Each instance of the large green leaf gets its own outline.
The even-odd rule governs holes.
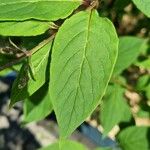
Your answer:
[[[86,150],[86,148],[82,145],[79,143],[72,141],[66,140],[64,141],[60,141],[60,143],[58,142],[50,145],[44,148],[38,149],[41,150]]]
[[[115,85],[109,85],[108,87],[102,103],[101,108],[100,117],[101,123],[104,129],[104,134],[106,134],[116,125],[121,122],[125,121],[129,121],[131,118],[131,114],[129,106],[128,106],[124,97],[124,94],[125,90],[118,85],[117,84]]]
[[[132,0],[135,4],[143,13],[149,17],[150,17],[150,1],[148,0]]]
[[[47,83],[43,86],[29,98],[25,100],[24,105],[24,118],[23,122],[28,123],[28,122],[37,121],[44,119],[47,115],[51,113],[52,109],[52,106],[49,92],[48,91],[48,83]]]
[[[0,0],[0,20],[2,21],[11,20],[17,21],[15,20],[21,21],[19,20],[35,19],[44,20],[48,20],[52,21],[64,18],[70,15],[74,9],[75,9],[80,5],[82,1],[80,0]]]
[[[148,150],[150,149],[149,144],[148,130],[150,129],[150,128],[146,127],[130,127],[128,128],[127,128],[120,132],[119,136],[118,134],[118,139],[120,143],[120,145],[123,149],[124,150]]]
[[[51,72],[51,77],[50,92],[52,101],[59,125],[60,129],[60,134],[62,137],[66,137],[70,135],[76,128],[79,125],[88,117],[100,102],[104,94],[112,73],[116,59],[117,55],[118,44],[118,40],[115,29],[112,24],[108,19],[99,17],[95,9],[93,12],[89,11],[81,12],[73,16],[69,19],[67,19],[58,32],[56,36],[52,53]]]
[[[37,21],[33,20],[35,21],[31,21],[15,22],[0,22],[0,35],[7,36],[33,36],[38,35],[43,33],[47,30],[52,26],[52,23],[50,22],[43,22]]]
[[[121,37],[119,41],[118,57],[114,70],[114,74],[117,75],[115,74],[120,74],[123,70],[128,68],[136,59],[139,56],[140,52],[144,49],[142,48],[146,48],[145,43],[146,45],[146,41],[143,39],[137,37],[127,36],[123,36],[125,37]]]

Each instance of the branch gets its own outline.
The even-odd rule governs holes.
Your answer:
[[[0,67],[0,71],[1,71],[14,65],[20,62],[26,58],[31,56],[35,53],[40,49],[50,42],[52,40],[53,40],[56,34],[55,32],[53,35],[48,38],[49,39],[44,40],[35,47],[29,51],[26,51],[17,55],[17,59],[11,61],[1,66]]]

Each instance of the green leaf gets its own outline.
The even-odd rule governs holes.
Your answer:
[[[150,100],[150,83],[145,89],[147,99]]]
[[[0,0],[0,20],[3,21],[9,20],[14,21],[18,21],[30,19],[46,20],[53,21],[60,19],[62,19],[70,15],[73,11],[75,9],[83,2],[80,0],[31,0],[33,1],[27,0]]]
[[[34,70],[34,74],[35,80],[29,75],[29,65],[28,63],[28,68],[24,66],[22,67],[21,71],[20,71],[18,76],[13,85],[11,93],[11,106],[17,102],[25,99],[30,96],[40,88],[46,81],[47,80],[46,75],[47,66],[49,61],[49,56],[51,48],[52,42],[51,40],[50,42],[41,48],[33,55],[32,55],[31,59],[32,65],[32,70]],[[22,88],[17,87],[22,84],[22,80],[25,80],[24,78],[27,76],[28,78],[28,80],[26,80],[26,86],[25,86]],[[26,68],[28,69],[23,69]]]
[[[131,114],[130,109],[126,102],[126,98],[125,100],[124,95],[125,90],[123,88],[116,84],[112,85],[109,85],[107,89],[106,94],[104,96],[103,103],[101,104],[101,108],[100,117],[101,123],[104,129],[104,134],[106,135],[113,127],[121,122],[125,122],[130,121],[131,117]]]
[[[43,119],[49,114],[50,114],[53,108],[52,107],[49,91],[48,93],[48,83],[47,83],[43,86],[29,98],[25,100],[24,105],[24,118],[23,122],[26,123],[34,121],[38,121]]]
[[[52,27],[52,23],[50,22],[43,22],[37,21],[33,20],[35,21],[31,21],[15,22],[0,22],[0,35],[5,36],[35,36],[41,34],[42,34],[51,27]]]
[[[137,117],[144,118],[149,118],[150,116],[150,111],[143,110],[141,107],[140,109],[136,114]]]
[[[113,25],[108,19],[99,17],[96,11],[85,11],[77,14],[66,20],[59,30],[56,36],[52,53],[51,72],[51,77],[50,92],[53,105],[59,125],[60,129],[60,133],[61,137],[66,137],[70,135],[92,112],[100,102],[104,94],[112,73],[116,59],[117,55],[118,43],[118,39]]]
[[[28,89],[29,95],[31,95],[35,92],[46,82],[47,78],[47,73],[49,70],[48,71],[47,67],[50,61],[49,57],[51,48],[52,46],[52,42],[54,41],[50,41],[50,42],[36,52],[31,58],[30,63],[31,61],[31,66],[34,74],[33,74],[35,78],[35,81],[30,75],[30,79],[28,85]]]
[[[5,76],[13,71],[10,69],[6,69],[2,71],[0,71],[0,76]]]
[[[23,97],[28,97],[28,95],[29,95],[27,91],[29,90],[27,90],[28,88],[28,79],[29,81],[28,71],[29,67],[27,62],[25,62],[22,66],[18,75],[16,79],[13,84],[11,91],[11,98],[10,107],[14,105],[16,102],[21,101]]]
[[[149,58],[145,60],[140,62],[137,62],[136,65],[141,68],[149,70],[150,68],[150,58]]]
[[[139,55],[140,53],[143,49],[143,47],[146,48],[145,46],[142,46],[146,44],[146,41],[143,39],[137,37],[127,36],[123,36],[125,37],[121,37],[119,42],[118,57],[114,70],[114,74],[116,75],[120,74],[123,70],[127,69],[136,59]]]
[[[123,149],[124,150],[149,150],[149,144],[148,131],[150,128],[146,127],[130,127],[128,128],[127,128],[120,132],[119,136],[118,134],[118,139],[120,143],[120,145]]]
[[[150,1],[148,0],[132,0],[139,10],[140,9],[146,16],[150,17]]]
[[[146,75],[140,76],[137,81],[136,88],[136,89],[140,91],[144,91],[145,89],[148,85],[150,81],[150,77],[147,73]]]
[[[57,142],[48,146],[44,148],[38,149],[41,150],[86,150],[86,148],[82,145],[81,144],[74,141],[64,140],[62,141],[59,142],[61,143]]]

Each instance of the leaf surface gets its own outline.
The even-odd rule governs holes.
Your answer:
[[[51,113],[52,109],[52,106],[49,92],[48,91],[48,85],[47,83],[38,90],[29,98],[25,100],[24,105],[24,118],[23,122],[27,123],[35,121],[38,121],[44,119],[47,115]]]
[[[28,95],[28,83],[29,79],[28,72],[29,67],[27,62],[25,62],[22,66],[17,77],[14,82],[11,90],[11,99],[10,106],[12,106],[17,102],[23,100],[22,98],[24,97],[28,97],[29,93]]]
[[[104,94],[112,73],[116,59],[117,55],[118,43],[118,39],[113,25],[108,19],[99,17],[96,11],[84,11],[86,12],[81,12],[73,16],[69,19],[67,19],[60,29],[56,36],[52,53],[51,72],[51,77],[50,92],[52,101],[59,125],[60,129],[60,135],[65,138],[71,134],[92,112],[100,102],[101,99]]]
[[[42,34],[52,26],[52,23],[50,22],[43,22],[32,20],[33,21],[29,21],[15,22],[16,21],[10,22],[0,22],[0,35],[5,36],[35,36],[41,34]]]
[[[61,141],[59,142],[61,143],[57,142],[48,146],[44,148],[39,149],[42,150],[86,150],[86,148],[81,144],[77,142],[66,140]]]
[[[114,70],[114,74],[116,75],[120,74],[123,70],[127,69],[136,59],[142,51],[144,49],[148,47],[145,46],[146,42],[145,40],[137,37],[127,36],[123,36],[125,37],[121,37],[119,40],[118,56],[116,64]]]
[[[49,57],[52,45],[52,41],[49,42],[49,43],[44,46],[40,49],[32,56],[30,62],[31,60],[31,65],[33,72],[33,74],[35,78],[35,81],[31,76],[28,84],[28,89],[29,95],[31,95],[35,92],[45,83],[47,79],[47,75],[48,71],[49,71],[47,67],[50,62],[50,61]]]
[[[31,60],[32,66],[31,66],[34,74],[35,80],[32,78],[29,72],[29,65],[28,63],[28,68],[26,67],[28,69],[24,69],[22,68],[18,75],[17,79],[16,80],[13,85],[11,93],[11,105],[15,104],[17,102],[25,99],[32,95],[35,92],[46,82],[47,78],[46,76],[47,72],[47,67],[49,60],[49,56],[51,48],[52,42],[51,40],[50,42],[41,48],[33,55],[32,54]],[[22,88],[22,86],[20,88],[17,86],[21,85],[24,80],[27,81],[26,82],[26,86]],[[26,80],[25,79],[26,75],[28,80]]]
[[[128,128],[127,128],[120,132],[119,136],[118,134],[118,139],[120,143],[120,145],[123,149],[124,150],[149,150],[150,146],[149,148],[149,142],[148,131],[150,128],[146,127],[130,127]]]
[[[62,19],[70,15],[73,11],[75,9],[83,2],[80,0],[0,0],[0,20],[2,21],[11,20],[18,21],[32,19],[45,20],[54,21],[60,19]]]
[[[143,61],[139,62],[136,63],[137,66],[144,69],[150,70],[150,56],[149,58]]]
[[[128,106],[124,97],[124,94],[125,90],[118,85],[116,84],[112,85],[109,85],[108,87],[102,103],[101,108],[100,117],[101,123],[104,129],[104,133],[105,135],[109,133],[114,126],[121,122],[125,122],[130,121],[131,118],[131,114],[129,106]]]

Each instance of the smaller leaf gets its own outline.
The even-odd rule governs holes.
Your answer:
[[[0,22],[0,35],[5,36],[35,36],[41,34],[42,34],[47,30],[52,27],[53,24],[50,22],[43,22],[32,20],[33,21],[29,20],[31,21],[14,22],[16,21],[10,22]]]
[[[49,61],[49,54],[51,49],[52,41],[50,42],[41,48],[33,55],[31,57],[32,66],[35,74],[34,73],[35,81],[32,77],[29,72],[30,67],[28,63],[26,63],[26,67],[24,64],[16,80],[13,85],[11,93],[11,106],[17,102],[23,100],[27,98],[37,91],[46,81],[47,80],[46,77],[47,71],[46,73],[48,63]],[[26,84],[26,85],[23,84],[27,83]],[[19,86],[20,88],[20,89],[18,88]]]
[[[145,89],[147,99],[150,101],[150,83]]]
[[[35,80],[30,76],[29,84],[28,85],[28,89],[29,95],[31,95],[35,92],[46,82],[47,78],[47,76],[46,75],[49,68],[47,70],[47,67],[50,61],[49,56],[52,44],[52,41],[50,41],[50,42],[40,49],[31,57],[30,62],[32,63],[32,67],[31,65],[34,74],[33,75],[35,79]]]
[[[128,68],[131,64],[135,62],[136,59],[143,50],[144,49],[148,47],[143,45],[145,45],[147,41],[143,39],[135,37],[129,36],[123,36],[125,37],[121,37],[119,43],[118,56],[116,64],[114,70],[114,75],[118,75],[119,74],[124,70]]]
[[[48,146],[49,147],[42,148],[38,150],[86,150],[86,148],[82,145],[79,143],[72,141],[66,140],[62,140],[64,141],[57,142]]]
[[[119,133],[118,138],[118,139],[120,143],[120,145],[123,149],[124,150],[149,150],[150,146],[149,148],[149,143],[148,132],[150,128],[146,127],[140,127],[132,126],[134,127],[130,127],[125,129]]]
[[[145,87],[146,89],[149,83],[150,85],[150,76],[148,75],[144,75],[142,76],[137,80],[136,89],[140,91],[144,91],[145,89]]]
[[[140,108],[141,109],[137,112],[136,116],[137,114],[137,117],[144,118],[149,118],[150,116],[150,111],[147,111]]]
[[[10,107],[16,103],[17,102],[22,100],[22,97],[28,97],[28,91],[27,93],[28,89],[28,79],[29,81],[28,71],[29,67],[27,62],[25,62],[22,66],[18,75],[16,79],[13,84],[11,92],[11,98]]]
[[[38,121],[44,119],[47,115],[51,113],[52,109],[52,106],[49,93],[48,90],[48,82],[37,91],[29,98],[25,100],[24,105],[24,118],[23,122],[26,123],[34,121]]]
[[[144,61],[138,62],[135,64],[139,67],[145,69],[150,70],[150,58],[145,60]]]
[[[122,89],[119,85],[109,85],[107,89],[106,93],[104,97],[103,102],[101,105],[100,119],[103,127],[104,129],[104,135],[108,134],[109,131],[116,125],[121,122],[125,122],[130,120],[131,118],[131,114],[129,106],[127,104],[125,99],[123,95],[125,91],[124,91],[123,87]]]

